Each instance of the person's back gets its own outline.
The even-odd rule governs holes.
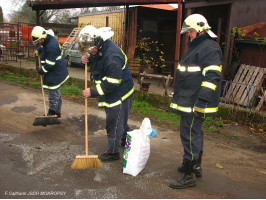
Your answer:
[[[110,104],[114,103],[119,100],[134,88],[134,83],[129,68],[126,55],[124,53],[112,40],[108,39],[104,43],[98,54],[97,62],[93,73],[95,81],[102,81],[102,90],[104,91],[104,95],[100,96],[98,101],[102,103],[100,107],[104,106],[103,102]],[[107,81],[101,79],[105,77],[122,80],[119,84],[113,84]],[[94,93],[95,90],[92,90],[92,97],[97,94]]]
[[[51,89],[55,89],[57,88],[59,84],[61,84],[67,80],[69,76],[68,75],[68,71],[65,59],[63,55],[63,53],[59,46],[59,44],[56,38],[50,35],[47,35],[47,39],[45,41],[42,45],[43,45],[41,57],[41,63],[44,64],[43,68],[42,68],[45,73],[44,74],[44,88]]]
[[[105,161],[120,160],[120,139],[122,141],[121,145],[124,145],[127,133],[130,129],[128,125],[128,119],[133,100],[134,87],[134,83],[128,66],[127,57],[121,49],[112,41],[110,39],[114,34],[110,27],[104,27],[97,29],[89,24],[81,30],[78,40],[82,51],[86,51],[87,55],[82,56],[82,63],[86,65],[88,62],[91,66],[92,70],[92,78],[95,82],[95,85],[83,90],[83,94],[84,98],[95,97],[99,97],[98,107],[105,107],[106,119],[106,128],[108,144],[107,145],[107,149],[99,158],[100,160]]]

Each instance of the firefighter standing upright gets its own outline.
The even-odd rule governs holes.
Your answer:
[[[182,26],[181,34],[187,32],[190,39],[188,43],[189,48],[180,61],[176,72],[174,93],[169,111],[181,115],[180,128],[180,135],[184,151],[182,166],[178,167],[178,171],[183,173],[182,177],[176,180],[171,181],[169,187],[177,189],[196,186],[196,180],[195,175],[200,178],[202,174],[201,163],[203,151],[203,139],[202,124],[205,117],[217,115],[221,86],[222,56],[221,47],[212,39],[218,37],[211,31],[206,18],[199,14],[192,14],[186,18]]]

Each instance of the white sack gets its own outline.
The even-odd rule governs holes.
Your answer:
[[[146,164],[150,154],[150,140],[149,135],[151,134],[152,130],[149,118],[145,118],[142,123],[140,129],[138,129],[128,132],[127,135],[124,153],[123,158],[124,158],[123,173],[128,174],[133,176],[137,176],[144,168]]]

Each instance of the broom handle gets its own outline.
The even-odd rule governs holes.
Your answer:
[[[88,121],[87,117],[88,118],[87,114],[88,110],[87,103],[88,105],[88,100],[89,99],[85,98],[85,142],[86,152],[86,156],[88,156]],[[87,62],[85,65],[85,90],[87,87]]]
[[[43,86],[43,79],[41,74],[40,76],[41,85],[42,91],[42,95],[43,99],[44,111],[45,116],[47,116],[47,112],[46,108],[45,97]]]
[[[44,107],[44,113],[46,117],[47,115],[47,113],[45,99],[45,95],[43,87],[43,77],[44,76],[40,75],[40,79],[42,92],[43,103]],[[38,55],[39,69],[41,66],[40,55]]]

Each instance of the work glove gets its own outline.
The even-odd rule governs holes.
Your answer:
[[[36,51],[35,49],[34,54],[36,57],[39,55],[39,51],[37,50]]]
[[[198,99],[195,104],[193,110],[194,108],[194,112],[196,116],[201,118],[205,118],[205,114],[204,110],[206,107],[207,103],[208,102],[200,99]]]
[[[44,75],[46,73],[41,69],[43,68],[39,68],[38,70],[37,68],[37,73],[41,75]]]

